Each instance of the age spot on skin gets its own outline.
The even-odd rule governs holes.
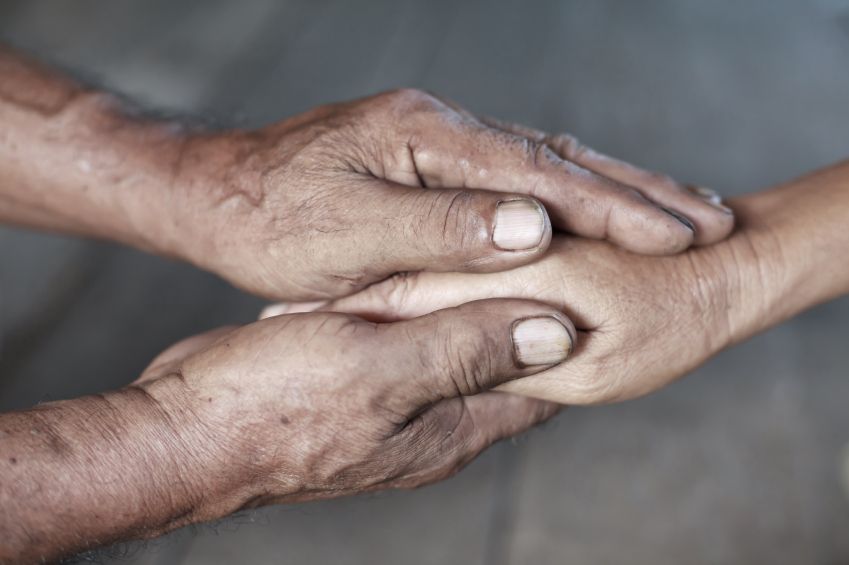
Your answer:
[[[283,425],[287,425],[291,423],[291,420],[285,415],[281,415],[280,420],[280,421]]]
[[[17,463],[17,459],[15,457],[11,457],[9,460],[10,463],[13,464],[13,465]]]

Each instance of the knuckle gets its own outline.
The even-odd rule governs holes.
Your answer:
[[[415,88],[402,88],[390,91],[383,95],[385,101],[394,109],[400,112],[409,113],[427,112],[432,111],[440,105],[438,99],[432,94],[426,91]]]
[[[563,133],[553,137],[552,144],[561,156],[566,159],[574,161],[579,161],[584,157],[587,152],[588,148],[579,141],[574,135]]]
[[[524,146],[524,151],[528,164],[533,168],[541,168],[547,165],[556,164],[563,161],[552,149],[548,144],[539,142],[525,138],[523,142]]]
[[[653,171],[645,171],[645,182],[650,185],[670,187],[680,188],[679,183],[669,175],[664,173]]]
[[[427,210],[423,213],[414,229],[416,233],[412,234],[417,240],[428,246],[431,253],[442,254],[472,249],[488,239],[489,227],[483,216],[478,210],[480,201],[478,196],[473,193],[464,191],[448,191],[435,196]]]
[[[630,186],[617,184],[613,187],[615,188],[622,200],[621,204],[628,205],[642,205],[648,203],[647,198],[640,192],[636,189]]]
[[[489,377],[495,364],[492,353],[493,344],[489,343],[476,332],[467,329],[451,330],[444,325],[436,341],[436,355],[432,355],[430,363],[436,363],[434,370],[450,378],[459,396],[469,395],[485,389]]]
[[[367,292],[372,293],[373,297],[378,304],[388,307],[389,311],[402,312],[406,311],[408,305],[411,297],[416,293],[419,281],[419,277],[416,273],[404,272],[396,274],[376,285],[370,286]]]

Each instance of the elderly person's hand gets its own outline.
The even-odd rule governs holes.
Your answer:
[[[371,319],[400,319],[476,299],[496,297],[522,297],[546,302],[570,314],[579,331],[577,347],[569,363],[535,376],[506,383],[501,389],[570,404],[589,404],[618,401],[649,393],[686,373],[729,344],[736,343],[815,304],[849,292],[849,189],[849,163],[771,190],[743,198],[733,203],[742,224],[738,232],[722,243],[670,257],[648,257],[631,254],[606,243],[556,236],[546,257],[536,263],[503,273],[483,274],[421,273],[395,277],[353,296],[330,303],[324,309],[358,313]]]
[[[186,137],[171,197],[176,204],[173,222],[187,227],[176,253],[256,294],[295,300],[320,299],[348,294],[400,271],[494,271],[512,268],[538,258],[548,246],[552,231],[542,201],[555,228],[590,238],[607,239],[631,251],[649,254],[669,254],[725,238],[733,226],[733,216],[709,190],[682,187],[665,176],[649,173],[580,146],[570,135],[549,136],[533,130],[482,119],[424,92],[403,89],[348,103],[325,106],[257,131],[236,131]]]
[[[222,329],[183,341],[159,356],[134,385],[118,391],[66,401],[41,404],[32,410],[0,414],[0,532],[0,561],[37,561],[121,539],[152,537],[184,524],[220,518],[240,509],[270,503],[333,497],[380,489],[417,487],[450,476],[493,442],[521,432],[557,413],[557,404],[490,391],[509,380],[535,374],[563,361],[572,349],[574,326],[553,307],[525,300],[492,300],[475,302],[403,322],[374,324],[345,314],[320,313],[280,316],[236,329]]]
[[[279,300],[311,300],[341,297],[402,271],[494,272],[528,263],[545,254],[553,228],[591,238],[606,239],[632,251],[649,254],[670,254],[723,239],[733,227],[733,216],[709,190],[682,187],[665,176],[649,173],[581,147],[570,135],[553,136],[480,118],[435,97],[412,89],[391,92],[352,102],[325,106],[257,130],[194,131],[174,122],[138,118],[110,95],[85,88],[0,47],[0,222],[106,238],[188,261],[216,273],[245,290]]]

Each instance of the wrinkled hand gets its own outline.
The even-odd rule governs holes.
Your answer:
[[[552,227],[590,238],[607,239],[629,250],[649,254],[669,254],[724,238],[733,227],[733,216],[710,191],[683,187],[667,177],[645,171],[589,150],[567,135],[551,136],[531,129],[478,118],[460,108],[419,91],[402,90],[348,103],[324,106],[260,130],[188,136],[177,165],[172,200],[180,235],[176,254],[217,273],[246,290],[266,297],[289,300],[311,300],[343,296],[396,273],[408,271],[499,271],[527,263],[541,256],[549,244]]]
[[[748,336],[777,316],[767,315],[775,303],[773,290],[783,277],[778,266],[759,257],[746,229],[724,242],[670,257],[649,257],[630,254],[607,243],[555,236],[548,255],[536,263],[507,272],[488,274],[449,274],[425,273],[397,276],[353,296],[329,303],[324,309],[356,313],[372,319],[402,319],[471,300],[495,297],[520,297],[542,301],[568,313],[578,329],[578,341],[570,362],[530,377],[504,384],[501,389],[568,404],[591,404],[618,401],[641,396],[659,388],[697,366],[724,347]],[[288,305],[289,311],[296,311],[301,305]]]
[[[136,384],[160,402],[181,437],[180,457],[191,487],[203,503],[194,520],[214,519],[246,506],[344,495],[366,490],[417,486],[450,476],[493,442],[518,433],[552,416],[558,409],[554,403],[487,391],[511,379],[536,373],[563,361],[571,349],[574,329],[570,321],[552,307],[524,300],[478,301],[404,322],[377,324],[343,314],[323,313],[279,316],[233,330],[225,328],[180,342],[156,359]],[[173,393],[176,381],[184,392]]]

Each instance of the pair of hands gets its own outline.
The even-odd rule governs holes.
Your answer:
[[[724,347],[830,298],[849,293],[849,162],[733,202],[733,215],[711,191],[686,186],[583,148],[573,139],[483,119],[423,93],[404,91],[322,108],[255,132],[192,133],[172,124],[131,119],[108,95],[88,90],[0,46],[0,121],[8,134],[0,137],[0,220],[34,228],[107,238],[193,262],[252,292],[289,303],[274,307],[273,317],[239,328],[224,328],[183,341],[159,356],[136,382],[123,389],[1,414],[0,469],[0,531],[0,560],[46,560],[115,540],[156,536],[184,524],[215,519],[247,506],[334,496],[373,489],[418,486],[450,475],[491,443],[544,421],[563,403],[590,404],[633,398],[662,386]]]
[[[164,218],[162,250],[214,271],[243,289],[269,298],[313,302],[277,307],[274,317],[240,328],[225,328],[186,340],[162,354],[136,383],[174,413],[194,413],[196,424],[179,428],[186,450],[216,469],[226,460],[256,479],[248,486],[241,479],[197,486],[208,494],[204,517],[214,517],[246,505],[330,496],[376,488],[418,485],[449,476],[495,440],[516,434],[556,413],[558,403],[590,404],[645,395],[694,366],[731,339],[723,304],[715,303],[726,281],[705,279],[705,273],[727,273],[715,245],[680,254],[690,246],[716,243],[731,233],[735,217],[712,192],[685,186],[582,147],[573,139],[479,118],[420,91],[399,91],[351,103],[323,107],[259,131],[182,137],[170,195],[175,215]],[[222,447],[197,453],[196,445]]]

